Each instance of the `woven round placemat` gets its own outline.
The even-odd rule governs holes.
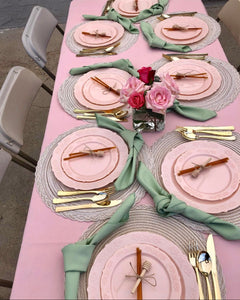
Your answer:
[[[115,44],[120,41],[120,45],[114,49],[114,52],[119,53],[123,52],[127,50],[134,45],[137,41],[139,35],[137,34],[132,34],[125,30],[124,29],[124,34],[122,38],[114,44]],[[81,25],[92,21],[87,21],[73,27],[68,33],[66,39],[66,44],[71,51],[76,54],[78,54],[83,48],[87,48],[86,47],[81,45],[76,42],[73,36],[74,33],[77,28]],[[91,57],[102,57],[107,55],[105,54],[101,55],[91,55]],[[107,21],[110,22],[112,21]]]
[[[139,231],[145,231],[158,234],[168,239],[181,249],[181,251],[187,255],[188,253],[189,242],[195,241],[200,249],[206,249],[206,242],[199,232],[195,232],[185,224],[173,217],[165,218],[160,217],[156,212],[153,207],[147,206],[137,206],[130,211],[129,221],[115,231],[108,237],[99,243],[96,247],[91,258],[87,272],[80,275],[80,282],[78,294],[78,299],[87,299],[87,286],[89,273],[94,262],[97,256],[102,249],[115,238],[130,232]],[[80,240],[90,237],[100,229],[104,223],[102,222],[98,222],[89,227],[89,228],[81,238]],[[218,264],[218,271],[222,297],[225,298],[225,286],[220,264]],[[205,280],[202,278],[204,294],[207,300],[207,289]],[[211,277],[210,278],[210,282],[213,292],[213,287]]]
[[[73,76],[70,75],[62,84],[58,92],[58,99],[60,104],[64,110],[66,112],[73,117],[76,118],[78,114],[74,113],[74,109],[79,109],[83,110],[88,108],[80,104],[77,100],[74,95],[74,87],[77,82],[81,76],[85,75],[83,74],[79,75]],[[96,123],[96,121],[94,120],[90,120],[86,119],[86,121],[92,123]],[[131,113],[131,109],[128,108],[128,111],[130,115]],[[121,107],[121,109],[125,109],[125,107]]]
[[[219,72],[222,78],[221,85],[219,89],[216,92],[209,96],[201,99],[192,101],[190,100],[185,101],[180,99],[179,102],[185,105],[193,106],[218,111],[222,109],[234,101],[240,92],[240,76],[236,69],[229,63],[216,58],[210,57],[206,57],[206,61],[209,61]],[[163,58],[151,64],[152,69],[158,70],[162,66],[169,62],[167,59]]]
[[[209,30],[207,35],[201,40],[192,44],[187,45],[190,46],[193,52],[194,51],[201,49],[214,42],[219,36],[221,32],[221,27],[219,23],[213,18],[207,15],[199,13],[196,13],[194,16],[204,21],[208,26]],[[151,17],[145,21],[151,24],[153,28],[160,22],[157,18],[156,15],[155,17]],[[184,13],[182,12],[177,12],[180,13]]]
[[[67,191],[72,189],[64,185],[59,181],[57,180],[52,171],[51,164],[51,160],[53,151],[58,144],[63,138],[72,133],[78,130],[95,126],[91,125],[87,125],[74,128],[62,134],[55,139],[45,150],[39,159],[38,164],[36,170],[36,183],[38,191],[44,203],[54,212],[55,212],[56,205],[52,203],[53,198],[57,197],[57,191],[62,190]],[[117,210],[118,206],[114,207],[107,207],[96,209],[84,209],[62,212],[57,214],[69,219],[79,221],[93,221],[104,220],[108,218]],[[109,200],[120,199],[126,199],[131,193],[135,193],[136,197],[135,203],[139,201],[145,194],[145,190],[135,181],[130,187],[122,191],[117,192],[109,196]],[[139,160],[144,161],[148,165],[152,162],[148,146],[144,144],[138,156]],[[69,203],[62,205],[69,205]]]
[[[166,154],[174,148],[183,143],[187,143],[188,141],[182,137],[179,132],[174,131],[168,133],[154,143],[151,148],[151,151],[154,162],[150,170],[162,187],[164,187],[163,183],[161,179],[161,165]],[[240,227],[240,206],[237,208],[227,212],[222,213],[214,214],[224,220],[232,223]],[[237,138],[235,141],[230,141],[216,140],[214,141],[236,152],[240,156],[240,134],[234,133]],[[191,221],[181,216],[175,216],[182,222],[191,226],[194,230],[198,230],[207,233],[215,233],[210,229],[202,224],[197,222]],[[209,139],[210,142],[214,140]],[[179,200],[184,200],[183,198]]]

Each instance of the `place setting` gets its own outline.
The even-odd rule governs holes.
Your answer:
[[[144,145],[141,137],[137,133],[133,133],[109,119],[99,116],[98,122],[99,127],[89,125],[78,127],[64,133],[55,139],[45,150],[39,160],[36,171],[36,182],[40,196],[45,204],[54,212],[60,215],[73,220],[84,221],[92,221],[103,220],[109,217],[126,198],[130,194],[135,192],[137,202],[144,196],[145,192],[135,180],[134,174],[135,164],[139,158],[147,163],[149,158],[148,153],[148,147]]]
[[[224,220],[239,226],[239,182],[240,155],[239,148],[239,134],[231,131],[232,126],[209,127],[197,127],[188,128],[197,136],[196,141],[188,139],[181,132],[181,127],[167,134],[162,138],[155,142],[151,149],[154,160],[151,170],[157,179],[168,192],[183,200],[186,204],[199,209],[205,212],[217,215]],[[206,231],[200,223],[192,222],[191,226],[198,230]]]
[[[125,122],[130,113],[126,105],[120,101],[120,91],[128,79],[131,75],[126,71],[115,68],[108,68],[100,69],[90,71],[82,75],[70,76],[64,81],[59,90],[58,95],[59,102],[65,111],[73,117],[80,120],[95,121],[95,113],[100,113],[117,122]]]
[[[234,101],[240,92],[239,83],[240,85],[240,76],[236,69],[229,63],[216,58],[211,57],[206,54],[179,54],[163,54],[163,58],[153,63],[152,67],[157,70],[155,74],[159,75],[169,73],[179,87],[179,94],[176,99],[183,103],[189,103],[193,106],[218,111],[222,109]]]
[[[87,21],[75,26],[68,34],[66,39],[66,43],[69,49],[79,57],[84,56],[99,56],[116,55],[128,49],[134,45],[137,40],[138,36],[137,34],[132,34],[125,30],[123,26],[117,22],[109,20],[95,20],[93,21]]]
[[[208,269],[208,275],[203,275],[202,267],[206,271],[204,254],[209,255],[210,250],[209,243],[200,234],[196,233],[186,225],[173,218],[164,219],[158,216],[152,207],[139,205],[129,211],[129,217],[122,226],[114,230],[107,229],[108,223],[97,222],[91,226],[75,244],[70,244],[62,249],[65,263],[66,273],[65,296],[75,299],[200,299],[211,299],[211,295],[215,295],[216,291],[211,272],[217,275],[217,281],[221,288],[216,295],[225,298],[225,287],[221,267],[216,259],[216,254],[211,250],[212,265]],[[71,255],[73,249],[80,249],[86,244],[95,248],[88,260],[89,264],[85,271],[80,272],[80,281],[78,276],[69,282],[68,277],[71,267],[67,265],[71,256],[71,265],[74,266],[74,261]],[[196,259],[198,278],[196,278],[193,265],[193,259]],[[97,239],[98,235],[102,236],[105,229],[109,234],[102,239]],[[144,218],[148,222],[141,222]],[[110,220],[109,225],[114,222]],[[208,239],[212,239],[211,234]],[[136,276],[141,273],[141,277]]]
[[[140,12],[146,9],[148,9],[153,5],[159,2],[157,1],[159,0],[146,0],[148,1],[142,0],[114,0],[112,4],[112,8],[113,8],[121,15],[125,17],[129,17],[130,18],[138,16]]]
[[[217,22],[211,17],[207,15],[195,12],[176,12],[168,15],[166,13],[159,16],[154,16],[141,23],[141,28],[151,47],[163,48],[174,51],[185,52],[195,51],[201,49],[214,42],[219,36],[221,32],[221,28],[218,22]]]

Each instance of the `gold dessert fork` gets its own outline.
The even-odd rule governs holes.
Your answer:
[[[199,270],[197,265],[198,251],[198,247],[196,242],[195,241],[191,241],[190,243],[189,241],[189,248],[188,257],[189,261],[193,268],[194,268],[197,280],[199,291],[199,298],[200,300],[204,299],[204,297],[201,280]]]
[[[66,191],[58,191],[58,196],[71,196],[85,194],[93,194],[108,193],[106,194],[110,195],[114,193],[115,193],[115,188],[114,186],[110,186],[103,189],[93,190],[82,190]]]

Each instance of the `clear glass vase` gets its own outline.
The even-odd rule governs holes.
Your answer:
[[[163,130],[165,126],[165,114],[156,113],[149,109],[143,108],[139,108],[141,109],[133,109],[133,128],[138,132],[154,132]]]

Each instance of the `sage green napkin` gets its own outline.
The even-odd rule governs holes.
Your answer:
[[[187,118],[199,121],[206,121],[212,118],[216,117],[216,115],[217,115],[215,111],[205,109],[197,107],[183,105],[178,102],[180,101],[175,100],[173,106],[172,106],[166,111],[169,112],[173,111]]]
[[[187,205],[185,202],[178,199],[172,194],[170,194],[163,189],[158,183],[148,168],[141,162],[138,167],[137,178],[139,182],[152,197],[157,211],[160,216],[165,217],[174,216],[172,215],[180,214],[187,218],[188,218],[197,222],[203,223],[223,237],[228,240],[240,240],[240,228],[234,225],[219,218]]]
[[[158,15],[162,14],[163,11],[165,6],[168,4],[168,0],[158,0],[158,3],[153,5],[148,9],[146,9],[140,12],[138,16],[131,18],[131,21],[135,23],[136,22],[140,21],[147,18],[151,16]]]
[[[126,30],[133,34],[138,34],[139,32],[139,31],[132,23],[130,19],[122,16],[112,8],[111,8],[107,14],[103,16],[88,15],[84,14],[83,16],[85,19],[92,20],[111,20],[117,22],[123,26]]]
[[[75,68],[73,68],[68,72],[72,75],[78,75],[83,74],[92,70],[98,69],[101,68],[117,68],[125,71],[136,77],[139,77],[139,74],[132,64],[128,59],[120,59],[118,60],[113,62],[101,63],[97,63],[92,65]]]
[[[144,142],[141,135],[135,131],[128,130],[120,124],[105,117],[98,114],[96,114],[96,118],[98,126],[101,127],[106,128],[118,133],[126,142],[129,148],[129,153],[128,158],[123,170],[114,184],[116,190],[119,191],[124,189],[130,186],[134,182],[136,169],[137,161],[138,154],[142,147]]]
[[[141,29],[142,31],[147,40],[150,47],[157,48],[165,49],[173,51],[181,52],[185,52],[184,53],[192,51],[192,50],[189,46],[185,45],[178,45],[169,43],[163,40],[156,36],[152,27],[149,23],[143,22],[140,23]]]
[[[99,231],[92,236],[84,240],[65,246],[62,250],[64,260],[65,282],[65,299],[77,299],[77,295],[78,291],[80,274],[82,272],[86,272],[91,257],[96,245],[115,230],[124,224],[128,220],[129,216],[129,211],[133,205],[135,200],[135,195],[131,194],[121,205],[117,210],[112,216],[107,223],[102,226]]]

